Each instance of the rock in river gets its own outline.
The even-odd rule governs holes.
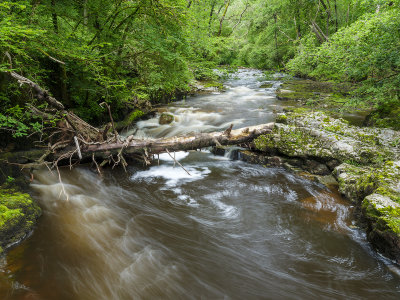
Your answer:
[[[306,162],[310,159],[325,163],[329,170],[336,166],[332,173],[339,182],[339,191],[355,204],[360,212],[359,220],[365,227],[368,239],[377,250],[400,264],[400,145],[395,142],[400,140],[400,132],[395,130],[352,126],[342,119],[333,118],[325,113],[309,111],[300,110],[279,114],[271,134],[261,136],[255,140],[255,144],[258,149],[272,155],[281,155],[288,158],[298,158]],[[302,168],[310,167],[315,168],[312,164],[308,163]],[[317,173],[310,170],[306,170],[312,173]],[[332,166],[331,162],[336,162]]]
[[[5,249],[20,242],[30,234],[37,220],[41,214],[41,210],[37,203],[28,194],[14,191],[15,190],[0,190],[0,254]]]
[[[173,122],[174,120],[174,116],[172,114],[166,113],[162,113],[159,118],[159,124],[162,125],[169,124]]]

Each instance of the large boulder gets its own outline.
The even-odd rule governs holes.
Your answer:
[[[275,126],[271,134],[259,137],[255,141],[256,147],[260,150],[268,152],[276,152],[290,157],[317,158],[323,161],[335,159],[341,162],[349,162],[363,164],[378,164],[388,160],[400,158],[400,148],[392,142],[400,139],[400,132],[388,129],[372,128],[361,128],[356,126],[352,126],[342,119],[333,118],[322,112],[314,112],[301,110],[299,111],[278,115]]]

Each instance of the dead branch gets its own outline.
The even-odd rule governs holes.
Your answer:
[[[190,177],[192,175],[184,168],[182,164],[178,162],[175,158],[175,154],[174,157],[172,156],[168,150],[169,149],[165,149],[165,150],[174,161],[174,166],[175,164],[175,163],[179,165]]]
[[[81,149],[83,159],[91,157],[93,153],[99,158],[106,159],[112,155],[120,156],[123,155],[131,156],[134,154],[138,154],[142,155],[146,148],[148,158],[151,155],[166,152],[165,148],[171,151],[185,151],[199,149],[219,145],[235,145],[249,142],[260,135],[269,133],[273,127],[274,123],[269,123],[229,131],[206,133],[200,133],[188,136],[172,137],[166,138],[139,140],[129,136],[125,143],[119,141],[114,143],[91,144],[85,145]],[[69,147],[54,155],[57,159],[75,148]]]
[[[114,122],[112,115],[110,106],[106,102],[102,102],[100,105],[102,108],[104,104],[107,107],[109,115],[109,117],[111,121],[113,132],[115,136],[115,140],[117,141],[119,135],[115,127]]]

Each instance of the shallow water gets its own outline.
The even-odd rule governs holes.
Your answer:
[[[275,92],[281,83],[280,81],[264,81],[261,71],[253,70],[242,70],[224,83],[227,88],[226,92],[220,93],[216,92],[210,95],[204,95],[193,97],[183,101],[175,102],[167,108],[169,113],[175,116],[175,121],[171,124],[159,125],[158,120],[158,115],[149,120],[139,122],[136,128],[125,133],[127,135],[134,133],[139,137],[155,137],[174,136],[194,132],[208,132],[224,130],[228,128],[230,124],[234,124],[234,129],[274,121],[274,110],[282,103],[275,96]],[[265,82],[272,83],[272,88],[259,88]]]
[[[43,215],[35,232],[28,240],[11,250],[0,266],[0,299],[300,299],[363,299],[367,298],[396,299],[400,298],[400,280],[391,263],[374,254],[368,245],[362,232],[353,226],[351,205],[337,194],[316,183],[295,176],[282,169],[252,165],[203,151],[199,152],[176,153],[176,159],[182,163],[191,175],[176,165],[167,154],[161,154],[159,163],[149,167],[130,166],[125,174],[121,169],[106,170],[103,179],[89,168],[61,169],[65,195],[57,176],[44,169],[36,174],[32,190],[43,208]],[[236,79],[230,80],[227,93],[197,97],[178,103],[169,108],[178,118],[172,125],[154,127],[155,119],[141,122],[137,134],[144,137],[223,129],[233,121],[237,127],[273,121],[272,108],[279,103],[273,97],[273,89],[260,89],[259,71],[242,70]],[[250,113],[239,99],[247,95],[254,111]],[[264,93],[258,99],[251,96]]]

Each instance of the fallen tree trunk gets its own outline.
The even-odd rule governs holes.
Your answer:
[[[127,138],[124,142],[107,143],[97,144],[81,145],[80,151],[83,158],[93,157],[93,155],[97,158],[101,158],[105,159],[114,155],[121,155],[128,156],[134,154],[140,154],[144,155],[149,159],[151,155],[171,151],[183,151],[194,150],[217,145],[236,145],[248,143],[260,135],[270,133],[275,123],[269,123],[267,124],[257,125],[234,130],[227,130],[223,132],[201,133],[188,136],[174,137],[154,139],[135,139],[131,136]],[[77,150],[72,147],[56,154],[55,159],[64,158],[70,158],[65,154]]]
[[[57,168],[58,164],[64,164],[91,159],[95,164],[100,174],[100,167],[108,163],[115,165],[122,164],[123,168],[127,165],[124,156],[142,160],[149,165],[154,154],[166,152],[194,150],[217,145],[237,145],[249,143],[255,138],[272,130],[274,123],[265,124],[232,130],[233,124],[224,132],[200,133],[187,136],[153,139],[136,139],[132,136],[123,139],[115,130],[109,106],[107,106],[114,132],[108,136],[108,128],[100,130],[92,126],[71,112],[67,111],[62,103],[53,98],[47,91],[31,80],[12,71],[7,73],[22,85],[30,86],[33,96],[37,99],[48,104],[57,111],[57,116],[65,119],[66,125],[49,136],[49,140],[54,134],[60,134],[55,143],[49,143],[47,151],[34,163],[28,164],[24,167],[35,168],[41,165],[49,163],[48,159],[52,160],[52,166]],[[31,111],[45,120],[55,117],[32,106]],[[99,168],[96,160],[104,159]]]

